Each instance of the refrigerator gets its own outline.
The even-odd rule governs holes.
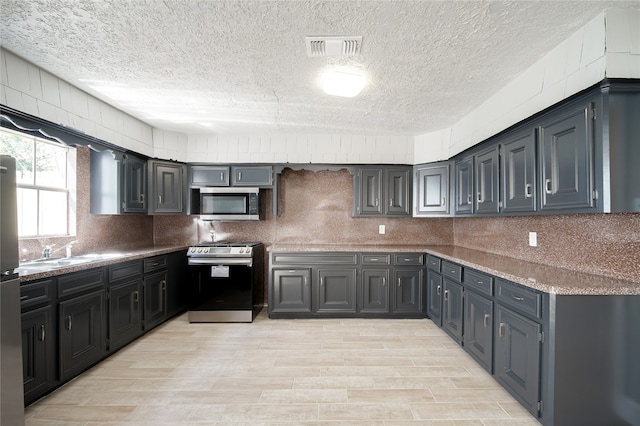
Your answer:
[[[16,185],[16,163],[14,158],[6,155],[0,155],[0,425],[24,425],[24,403],[22,353],[22,341],[20,307],[20,282],[18,274],[13,271],[19,266]]]

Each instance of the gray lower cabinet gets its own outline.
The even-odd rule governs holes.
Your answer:
[[[105,354],[105,316],[104,307],[105,291],[101,289],[81,296],[74,297],[59,303],[58,333],[60,341],[60,374],[61,380],[66,381],[100,360]]]
[[[431,269],[427,269],[427,316],[440,327],[442,326],[442,306],[443,300],[442,295],[443,279],[441,274],[435,270]]]
[[[316,303],[314,307],[314,311],[319,314],[326,313],[330,314],[335,313],[356,313],[356,268],[343,269],[327,268],[318,268],[318,277],[314,292],[314,299]]]
[[[463,342],[463,346],[467,352],[473,356],[477,362],[485,368],[489,373],[493,373],[493,301],[473,291],[465,289],[464,299]]]
[[[297,269],[272,269],[272,281],[269,288],[270,292],[269,297],[269,313],[311,313],[311,270],[308,268],[301,268]]]
[[[443,282],[442,328],[455,339],[457,343],[462,343],[463,329],[463,286],[447,277],[444,277]]]
[[[54,344],[56,339],[52,306],[44,306],[23,312],[21,316],[22,332],[23,374],[25,404],[31,403],[48,391],[52,385],[55,367],[54,358]]]
[[[168,277],[167,268],[168,257],[164,255],[150,258],[144,259],[144,265],[143,298],[144,302],[143,315],[143,326],[146,331],[165,321],[167,317],[167,281]]]
[[[389,268],[381,269],[366,268],[362,270],[362,293],[361,312],[366,313],[387,313],[390,311],[389,296]]]
[[[270,269],[268,289],[268,309],[270,318],[323,317],[333,316],[342,317],[402,317],[420,318],[424,317],[423,264],[423,255],[419,253],[405,253],[399,254],[381,253],[333,252],[278,252],[270,254]]]
[[[141,308],[142,296],[142,283],[141,279],[136,279],[111,286],[108,291],[109,307],[109,350],[115,350],[134,340],[142,334],[142,312]]]

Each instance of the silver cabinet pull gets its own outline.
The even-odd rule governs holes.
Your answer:
[[[389,203],[389,207],[393,207],[393,198],[390,198]]]
[[[503,337],[504,335],[505,323],[501,322],[499,325],[499,337]]]
[[[441,206],[445,206],[446,202],[446,198],[444,197],[442,197],[441,204]]]
[[[242,173],[240,170],[238,173],[238,181],[241,181],[242,179]]]
[[[72,317],[70,314],[67,318],[68,322],[67,326],[67,330],[70,331],[72,328]]]
[[[166,290],[166,280],[162,280],[164,281],[161,281],[161,286],[162,290]]]
[[[162,204],[162,195],[158,195],[159,200],[159,204]]]
[[[20,301],[23,301],[29,299],[29,296],[27,295],[22,296],[20,297]]]
[[[470,193],[469,192],[467,199],[467,204],[471,204],[472,202],[472,197]]]
[[[511,295],[511,298],[516,301],[524,301],[524,298],[519,296],[513,295]]]
[[[490,316],[488,313],[485,313],[483,318],[484,328],[486,328],[488,327],[488,323]]]
[[[448,301],[449,290],[445,290],[444,293],[444,300],[447,301]]]
[[[320,281],[320,285],[323,286],[324,286],[324,278],[321,278]]]
[[[551,181],[551,179],[545,179],[545,190],[546,194],[552,194]]]
[[[382,279],[382,286],[385,287],[386,285],[386,279],[384,276]]]
[[[220,172],[220,181],[224,181],[224,172]]]
[[[144,194],[140,194],[140,197],[139,202],[144,203]]]
[[[133,294],[133,299],[134,303],[138,303],[139,301],[139,292],[137,291],[136,290]]]
[[[531,184],[525,184],[525,197],[527,198],[531,198],[532,196],[531,188]]]
[[[374,206],[375,206],[377,207],[379,203],[379,200],[376,198],[374,202]]]
[[[477,202],[480,203],[484,200],[482,200],[482,196],[481,192],[478,192],[477,195]]]
[[[401,278],[398,278],[398,287],[401,287],[402,283],[401,282]]]
[[[436,289],[436,291],[437,295],[441,295],[441,287],[439,284]]]
[[[46,334],[45,333],[45,325],[41,325],[40,328],[40,341],[45,341]]]
[[[379,260],[378,258],[371,258],[370,261],[375,262]]]

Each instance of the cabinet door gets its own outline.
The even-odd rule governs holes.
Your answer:
[[[449,215],[449,164],[445,165],[417,167],[415,171],[416,182],[414,184],[414,203],[415,205],[414,216],[445,215]]]
[[[464,348],[468,352],[490,373],[492,373],[493,331],[493,302],[490,300],[472,291],[465,291],[464,301],[463,344]]]
[[[347,269],[319,269],[316,294],[316,302],[315,311],[319,313],[326,312],[336,313],[336,311],[343,312],[356,312],[356,268],[349,268]]]
[[[138,280],[134,280],[123,284],[113,286],[108,290],[109,308],[109,350],[115,350],[134,340],[142,334],[142,312],[140,307],[142,291],[142,282]]]
[[[456,180],[455,195],[455,214],[469,214],[473,213],[473,169],[473,157],[472,156],[455,161],[455,176]]]
[[[401,169],[390,168],[385,170],[385,187],[384,194],[386,194],[386,214],[394,216],[403,216],[410,215],[410,199],[411,190],[410,169],[407,168]]]
[[[149,330],[166,319],[167,309],[166,285],[167,277],[167,271],[161,271],[151,274],[145,275],[144,280],[143,298],[144,304],[143,322],[145,330]]]
[[[557,209],[590,208],[594,206],[593,193],[593,158],[592,107],[590,106],[580,107],[561,116],[548,118],[540,127],[540,152],[541,156],[540,175],[541,209],[546,210]]]
[[[309,269],[295,269],[279,270],[273,270],[272,288],[270,288],[269,303],[269,311],[275,313],[307,313],[311,312],[311,277]]]
[[[127,213],[146,213],[147,209],[145,197],[147,190],[147,162],[141,159],[125,154],[123,162],[124,172],[123,180],[124,192],[124,203],[123,210]]]
[[[474,183],[475,187],[474,212],[480,214],[499,213],[499,147],[496,145],[487,150],[480,153],[474,156]]]
[[[462,340],[463,326],[463,287],[459,284],[447,278],[444,278],[443,283],[443,300],[442,315],[443,329],[449,333],[459,344]]]
[[[229,167],[225,166],[190,166],[190,185],[198,187],[203,186],[229,186]]]
[[[362,269],[362,297],[361,312],[371,312],[380,313],[389,312],[389,289],[388,285],[389,277],[389,269]]]
[[[63,302],[59,303],[59,322],[60,372],[62,381],[71,378],[101,359],[105,352],[104,323],[104,291],[100,290],[83,296],[79,296]]]
[[[171,213],[182,213],[184,208],[183,197],[183,173],[184,165],[165,162],[152,161],[152,185],[153,189],[151,205],[152,207],[150,213],[154,214]]]
[[[358,200],[356,214],[361,215],[382,215],[384,211],[383,206],[383,186],[382,184],[383,172],[381,168],[373,169],[360,169],[358,173],[359,180],[357,185],[354,188],[357,192],[356,196]]]
[[[511,136],[501,144],[502,148],[502,171],[501,176],[503,212],[532,212],[536,210],[536,178],[535,163],[536,159],[535,150],[535,130],[531,129],[526,132]]]
[[[418,313],[422,312],[422,268],[416,269],[403,269],[394,269],[393,302],[392,312]]]
[[[443,277],[437,272],[430,269],[427,272],[427,314],[430,319],[440,327],[442,326],[442,295]]]
[[[24,399],[25,404],[29,404],[51,388],[54,370],[53,369],[55,333],[53,327],[51,305],[41,308],[23,313],[21,317],[22,327],[22,340]]]
[[[273,170],[271,166],[252,166],[250,167],[233,167],[233,178],[232,182],[233,186],[271,186],[273,182]]]
[[[541,325],[528,319],[497,304],[496,309],[494,352],[494,377],[518,399],[523,406],[537,417],[540,385],[540,355]]]

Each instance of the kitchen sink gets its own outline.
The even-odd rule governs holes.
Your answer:
[[[95,262],[123,257],[125,255],[121,253],[106,253],[102,254],[94,253],[81,255],[76,256],[57,258],[44,258],[26,262],[22,262],[16,270],[19,274],[24,274],[40,272],[44,272],[52,270]]]

